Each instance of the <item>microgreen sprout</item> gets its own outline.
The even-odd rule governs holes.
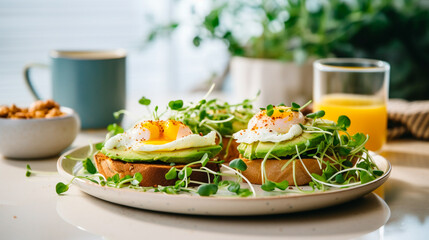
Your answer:
[[[255,190],[253,186],[247,178],[238,171],[230,167],[223,164],[221,164],[221,166],[227,169],[232,171],[242,179],[248,184],[251,190],[250,190],[253,196],[254,196],[255,198],[256,194]]]
[[[263,185],[267,180],[268,182],[268,177],[267,177],[265,168],[266,162],[271,155],[272,150],[278,146],[279,142],[276,142],[267,153],[263,160],[262,159],[261,166],[261,181]]]
[[[104,142],[100,142],[100,143],[95,144],[95,147],[97,150],[101,150],[104,146]]]
[[[59,195],[67,191],[68,191],[69,187],[69,185],[72,183],[66,184],[65,184],[62,182],[58,182],[56,185],[56,193]]]
[[[199,186],[197,191],[200,196],[209,196],[217,193],[218,189],[218,186],[215,184],[204,184]]]
[[[322,110],[312,113],[306,115],[307,118],[316,119],[321,118],[325,115],[325,111]]]
[[[296,111],[296,112],[300,111],[301,106],[298,104],[294,102],[292,102],[291,105],[291,109],[292,111]]]
[[[305,108],[306,107],[311,103],[311,100],[304,105],[302,106],[294,102],[291,103],[291,107],[287,107],[286,109],[290,109],[291,111],[298,112]],[[260,110],[264,110],[266,111],[266,115],[270,117],[274,114],[274,106],[270,104],[265,108],[260,108]],[[276,106],[281,107],[285,107],[287,106],[283,103],[282,103]],[[284,109],[279,109],[277,110],[282,113],[286,110]],[[313,115],[310,115],[310,119],[312,116]]]
[[[283,181],[278,183],[277,182],[269,181],[269,180],[262,184],[261,187],[264,191],[274,191],[276,187],[277,188],[280,190],[285,190],[289,185],[288,181],[286,180]]]
[[[172,167],[165,175],[165,179],[169,180],[176,179],[177,177],[177,169],[174,167]]]
[[[252,103],[255,99],[246,99],[242,102],[237,104],[232,104],[216,99],[207,99],[208,95],[212,91],[212,87],[204,98],[197,102],[184,103],[183,100],[169,101],[169,108],[173,110],[169,118],[175,120],[180,121],[189,126],[193,133],[197,134],[201,133],[205,135],[212,131],[216,131],[221,140],[223,136],[228,136],[247,127],[247,123],[254,114]]]
[[[183,106],[183,100],[177,100],[173,101],[170,101],[168,105],[170,108],[170,109],[174,110],[178,110],[182,108]]]
[[[68,155],[65,156],[65,158],[76,161],[82,161],[82,167],[85,173],[90,175],[76,176],[67,184],[60,182],[56,184],[56,190],[57,194],[61,194],[67,191],[75,178],[79,178],[86,179],[99,184],[105,185],[106,180],[103,175],[99,174],[96,167],[93,163],[92,159],[94,152],[94,147],[99,150],[98,144],[94,145],[90,142],[88,151],[85,157],[75,157]],[[116,124],[113,124],[108,127],[110,134],[115,134],[119,133],[124,130]],[[27,170],[29,167],[27,165]]]
[[[124,129],[117,124],[115,123],[108,125],[107,129],[109,132],[111,136],[117,135],[117,134],[125,132],[124,131]]]
[[[117,111],[113,113],[113,115],[115,119],[119,119],[121,115],[132,115],[130,112],[124,109]]]
[[[91,174],[95,174],[97,171],[96,167],[95,167],[90,158],[86,158],[82,163],[84,169]]]
[[[31,176],[31,172],[32,170],[29,164],[27,164],[26,167],[27,171],[26,172],[26,177],[30,177]]]
[[[143,96],[143,97],[140,98],[138,102],[142,105],[147,106],[151,104],[151,100]]]
[[[57,172],[41,171],[36,171],[31,168],[29,164],[27,164],[26,167],[26,171],[25,176],[28,177],[29,177],[34,174],[41,175],[56,175],[57,173]]]
[[[245,162],[239,158],[232,160],[229,164],[230,167],[241,171],[245,171],[247,168],[247,166]]]
[[[337,126],[341,128],[341,129],[345,131],[351,124],[351,123],[350,119],[346,116],[345,115],[341,115],[341,117],[340,115],[337,122]]]
[[[312,100],[309,100],[309,101],[299,108],[299,112],[300,111],[305,108],[309,105],[311,104]]]
[[[291,103],[291,107],[290,107],[292,111],[298,112],[300,111],[309,105],[312,101],[311,100],[309,101],[305,104],[302,106],[301,106],[298,104],[294,102]]]
[[[268,116],[272,116],[274,112],[274,110],[273,105],[268,105],[266,108],[266,115]]]
[[[155,106],[154,110],[152,114],[153,114],[153,119],[155,120],[159,120],[160,118],[160,117],[158,113],[159,106]]]

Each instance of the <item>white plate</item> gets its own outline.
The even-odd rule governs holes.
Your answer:
[[[127,206],[143,209],[166,212],[186,214],[207,215],[237,216],[244,215],[261,215],[287,213],[312,210],[340,204],[362,196],[374,190],[385,182],[389,177],[391,170],[391,165],[386,159],[379,155],[374,154],[373,157],[379,168],[384,171],[383,175],[372,182],[344,189],[334,189],[322,192],[318,192],[307,194],[292,194],[273,196],[265,196],[261,195],[262,191],[257,197],[249,197],[245,198],[237,197],[208,197],[192,196],[183,194],[175,195],[171,195],[163,193],[145,192],[136,191],[131,189],[120,189],[102,186],[87,180],[79,179],[74,179],[73,184],[88,194],[107,201]],[[64,156],[69,155],[75,157],[86,157],[90,146],[85,146],[67,152],[60,157],[57,164],[58,171],[68,182],[73,178],[73,174],[81,167],[81,162],[65,158]]]

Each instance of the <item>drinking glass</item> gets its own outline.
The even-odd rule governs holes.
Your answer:
[[[314,61],[314,88],[313,92],[314,106],[315,111],[321,110],[325,111],[325,119],[336,121],[340,115],[345,115],[349,117],[351,121],[351,125],[348,130],[351,135],[360,132],[370,136],[365,148],[373,151],[379,151],[386,141],[387,131],[387,107],[390,66],[387,62],[377,60],[354,58],[329,58]]]

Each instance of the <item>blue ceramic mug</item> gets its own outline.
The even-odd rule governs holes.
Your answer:
[[[102,51],[56,51],[51,51],[51,66],[50,64],[52,83],[53,99],[63,106],[69,107],[73,109],[79,114],[83,128],[103,128],[112,123],[117,121],[113,116],[114,112],[125,108],[126,78],[126,53],[124,50]],[[27,84],[33,95],[37,100],[41,98],[35,89],[30,79],[30,72],[31,68],[44,66],[41,64],[29,64],[24,69],[24,76]]]

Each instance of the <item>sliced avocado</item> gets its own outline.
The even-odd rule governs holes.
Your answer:
[[[273,148],[270,153],[278,157],[284,157],[296,154],[296,146],[298,147],[299,151],[304,150],[306,147],[307,140],[309,143],[309,148],[316,147],[324,138],[324,133],[304,133],[299,136],[290,140],[279,142],[277,146],[272,142],[255,142],[251,144],[242,143],[238,146],[238,150],[243,157],[250,159],[257,159],[264,158],[271,148]]]
[[[211,146],[185,149],[172,151],[163,151],[145,152],[128,150],[114,149],[108,149],[103,148],[101,151],[102,153],[111,158],[128,162],[151,162],[160,161],[170,163],[184,164],[200,160],[203,155],[207,153],[210,158],[214,157],[217,153],[219,153],[222,147],[218,145]]]

